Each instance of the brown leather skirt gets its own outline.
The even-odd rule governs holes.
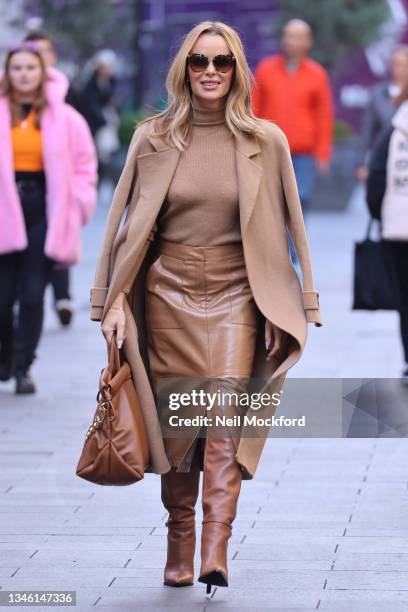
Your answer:
[[[218,246],[193,246],[175,243],[159,239],[157,255],[146,274],[145,295],[145,309],[149,363],[153,388],[157,395],[167,400],[158,404],[160,422],[169,424],[169,415],[177,415],[177,422],[189,417],[222,415],[226,417],[242,416],[245,412],[239,403],[214,402],[211,408],[191,402],[171,411],[168,400],[172,393],[191,392],[191,389],[206,386],[206,391],[215,393],[220,390],[227,393],[245,391],[245,380],[251,376],[260,313],[254,301],[247,277],[242,242]],[[210,435],[209,429],[200,423],[193,426],[169,428],[175,432],[163,436],[166,451],[170,464],[177,467],[179,471],[188,471],[198,442],[203,450],[203,435]],[[224,427],[224,433],[231,436],[237,449],[241,426],[235,424]]]

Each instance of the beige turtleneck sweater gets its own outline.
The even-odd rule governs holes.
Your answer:
[[[162,238],[173,242],[196,246],[219,245],[241,241],[237,178],[234,139],[225,121],[225,105],[209,111],[195,105],[190,129],[188,146],[181,156],[164,202],[157,219],[159,232]]]

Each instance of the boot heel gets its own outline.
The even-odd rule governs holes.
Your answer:
[[[237,506],[242,480],[242,471],[235,459],[235,449],[231,438],[219,438],[207,436],[204,453],[204,460],[203,491],[202,495],[203,517],[201,539],[201,566],[198,581],[207,584],[207,593],[211,593],[211,586],[228,587],[228,566],[227,561],[228,541],[232,533],[232,524],[236,516]]]
[[[198,581],[203,583],[207,585],[207,593],[209,587],[211,590],[211,586],[228,587],[228,580],[223,570],[213,570],[210,572],[199,576]]]

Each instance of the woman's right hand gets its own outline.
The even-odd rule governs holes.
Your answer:
[[[112,340],[113,335],[116,333],[116,339],[118,348],[120,349],[126,336],[125,331],[125,325],[126,317],[123,305],[126,294],[121,292],[112,304],[105,317],[101,327],[103,334],[109,345]]]

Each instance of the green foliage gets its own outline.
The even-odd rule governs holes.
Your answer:
[[[127,46],[131,44],[135,33],[134,2],[129,0],[26,0],[24,4],[26,9],[25,16],[34,15],[43,18],[45,28],[55,36],[58,46],[63,53],[80,61],[88,57],[93,51],[111,46]]]
[[[161,99],[148,106],[144,106],[142,109],[129,108],[122,114],[118,132],[121,145],[125,146],[129,145],[135,129],[138,123],[143,120],[165,110],[167,105],[165,100]]]
[[[131,110],[124,113],[121,118],[118,131],[119,141],[122,146],[128,146],[130,142],[136,127],[138,123],[147,117],[147,113],[139,110]]]
[[[352,128],[349,123],[343,120],[335,119],[333,127],[333,138],[336,143],[341,143],[345,142],[352,136],[353,132]]]
[[[288,20],[294,18],[304,19],[313,29],[314,47],[311,55],[328,69],[338,66],[347,55],[369,44],[378,36],[381,25],[386,21],[390,14],[386,0],[303,0],[276,0],[282,12],[279,21],[275,23],[277,36],[279,34],[283,24]]]

